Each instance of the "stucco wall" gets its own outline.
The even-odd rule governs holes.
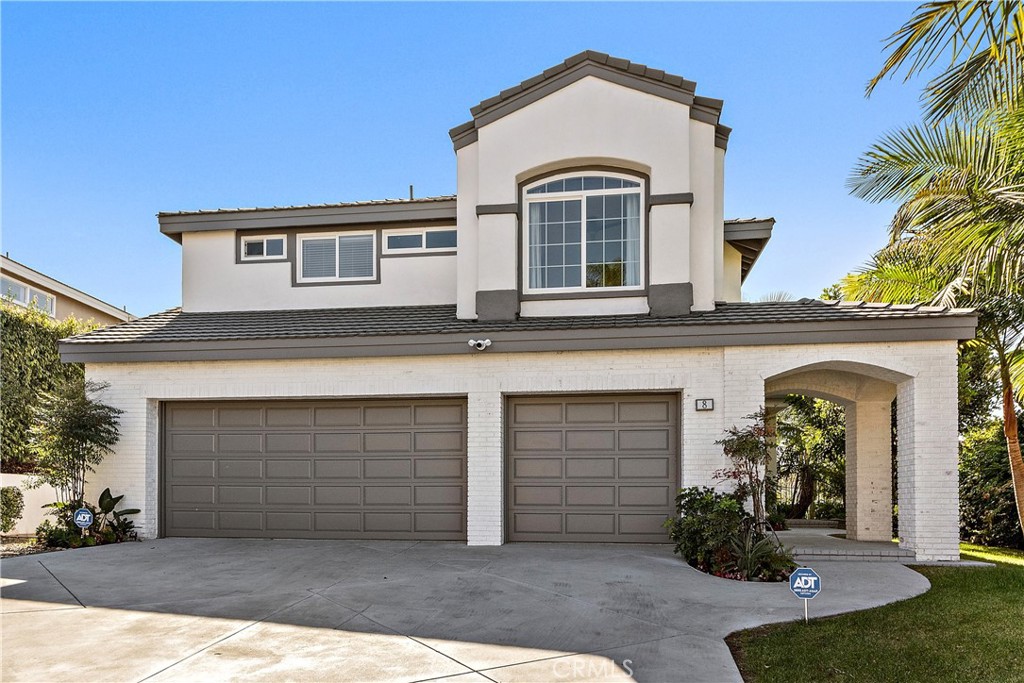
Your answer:
[[[463,356],[275,361],[109,364],[88,364],[88,377],[110,383],[105,400],[123,410],[121,441],[92,478],[96,485],[127,493],[126,504],[144,509],[138,524],[147,536],[157,534],[159,401],[169,399],[434,396],[466,396],[469,402],[468,442],[468,499],[469,543],[494,544],[503,542],[502,397],[507,394],[586,392],[672,391],[681,393],[682,485],[714,485],[714,472],[724,464],[720,448],[714,445],[726,426],[737,424],[764,403],[764,379],[814,362],[841,360],[884,367],[912,378],[905,390],[915,420],[904,424],[920,451],[905,459],[925,484],[918,490],[904,492],[916,512],[908,520],[907,545],[914,548],[923,543],[947,553],[957,536],[955,342],[908,342],[902,343],[834,344],[627,351],[506,354],[489,352]],[[715,411],[696,412],[694,402],[698,397],[715,399]],[[952,427],[932,421],[928,411],[944,420],[952,413]],[[909,473],[905,480],[901,464],[901,487],[914,480]]]
[[[713,308],[716,272],[720,271],[722,257],[712,245],[721,242],[721,196],[721,159],[716,160],[713,125],[689,119],[690,107],[589,76],[479,129],[478,141],[458,150],[458,214],[460,244],[459,317],[475,317],[475,291],[513,290],[520,286],[514,266],[520,239],[515,214],[475,216],[476,205],[509,205],[519,203],[518,183],[540,174],[575,167],[613,166],[650,176],[649,192],[654,195],[695,192],[694,207],[683,204],[652,206],[648,214],[649,244],[649,281],[654,284],[694,282],[695,295],[699,294],[700,308]],[[525,315],[548,315],[548,310],[584,315],[598,312],[583,299],[566,299],[563,306],[522,306]],[[645,302],[633,308],[646,311]],[[476,244],[475,257],[467,252]]]
[[[456,255],[451,253],[419,256],[383,257],[379,258],[380,284],[347,284],[292,287],[292,264],[284,262],[256,262],[236,263],[235,231],[188,232],[182,235],[182,306],[185,311],[267,310],[442,304],[454,304],[456,299]]]

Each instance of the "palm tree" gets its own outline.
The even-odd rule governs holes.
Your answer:
[[[1020,84],[1024,76],[1024,4],[1020,0],[987,2],[957,0],[925,2],[919,6],[909,20],[886,40],[887,57],[880,71],[870,81],[866,89],[869,96],[882,80],[905,68],[905,80],[909,80],[934,66],[940,60],[948,60],[950,65],[926,84],[922,97],[929,122],[934,123],[951,116],[973,120],[978,112],[989,109],[996,102],[1013,108],[1020,100]]]

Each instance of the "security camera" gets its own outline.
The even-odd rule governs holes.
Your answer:
[[[467,342],[469,346],[474,348],[479,351],[483,351],[492,344],[491,339],[485,339],[477,340],[471,339]]]

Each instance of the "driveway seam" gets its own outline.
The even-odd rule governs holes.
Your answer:
[[[487,676],[476,669],[443,652],[442,652],[410,635],[402,632],[386,625],[364,614],[373,605],[369,605],[358,614],[369,621],[386,630],[406,638],[419,645],[425,647],[469,670],[457,675],[464,675],[470,673],[476,673],[496,683],[493,679]],[[321,595],[319,596],[325,599],[332,603],[347,609],[352,609],[344,605],[327,596]],[[444,678],[445,676],[433,677],[433,679]],[[419,681],[432,679],[415,679]]]
[[[41,567],[42,566],[54,579],[54,580],[70,594],[82,608],[87,608],[78,597],[40,560],[37,560]]]
[[[253,621],[234,631],[183,657],[151,674],[139,679],[139,683],[146,681],[209,649],[214,646],[237,635],[250,628],[267,620],[277,613],[290,608],[302,602],[311,598],[313,596],[306,596],[289,604],[276,609],[257,620]]]

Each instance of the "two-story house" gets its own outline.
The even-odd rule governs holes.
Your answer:
[[[63,342],[64,359],[85,362],[89,377],[111,383],[105,399],[123,410],[121,442],[93,478],[144,510],[140,525],[147,536],[432,539],[484,544],[523,541],[660,542],[679,486],[717,485],[722,430],[788,393],[815,395],[845,404],[848,428],[848,534],[856,540],[889,539],[892,502],[889,405],[898,396],[900,543],[923,559],[957,558],[956,341],[972,337],[977,318],[969,311],[814,301],[743,303],[740,286],[772,235],[773,220],[725,221],[723,198],[728,129],[719,122],[723,102],[696,94],[696,84],[664,71],[586,51],[475,106],[470,121],[451,130],[458,165],[455,196],[288,207],[162,213],[159,230],[182,245],[182,307]]]

